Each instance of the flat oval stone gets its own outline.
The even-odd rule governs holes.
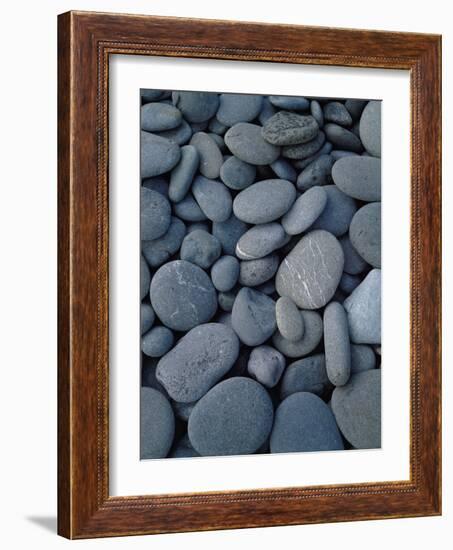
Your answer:
[[[181,124],[182,116],[181,112],[175,107],[168,104],[155,102],[157,103],[147,103],[141,107],[141,129],[148,132],[158,132],[175,128]]]
[[[219,99],[218,94],[210,92],[182,91],[175,91],[172,95],[173,104],[181,111],[187,121],[194,123],[201,123],[207,121],[216,114],[219,104]]]
[[[142,387],[140,391],[140,458],[145,459],[163,458],[167,456],[173,442],[175,426],[174,415],[170,403],[162,393],[155,389],[150,387]]]
[[[240,262],[240,268],[239,283],[244,286],[255,287],[264,283],[274,276],[279,266],[279,258],[277,254],[271,254],[262,258],[254,260]]]
[[[159,360],[156,372],[157,379],[164,387],[173,400],[186,403],[196,401],[202,397],[214,384],[228,372],[235,362],[239,353],[239,341],[233,330],[223,324],[217,323],[210,323],[198,325],[181,338],[173,349]]]
[[[256,171],[256,166],[247,163],[234,156],[230,156],[222,165],[220,171],[220,177],[224,184],[228,186],[231,189],[236,190],[240,190],[244,189],[250,185],[255,181]]]
[[[329,407],[316,395],[306,392],[299,392],[291,395],[284,400],[276,410],[274,424],[270,439],[270,453],[276,453],[340,450],[344,449],[343,442],[334,417]]]
[[[367,152],[376,157],[381,157],[381,101],[369,101],[363,111],[360,120],[359,133],[360,131],[360,138]]]
[[[197,176],[192,185],[192,191],[196,201],[207,218],[216,222],[224,222],[230,217],[232,210],[232,200],[230,192],[224,184],[216,180],[211,180],[201,176]]]
[[[182,200],[177,203],[173,205],[174,214],[183,220],[187,221],[196,222],[204,221],[208,218],[201,209],[197,202],[191,193],[188,193]]]
[[[284,338],[279,331],[275,332],[272,339],[273,345],[282,353],[287,357],[292,358],[298,358],[309,354],[317,347],[321,340],[323,333],[323,325],[321,316],[317,312],[309,311],[301,311],[300,313],[303,319],[304,330],[303,337],[297,341],[291,341]]]
[[[320,128],[324,125],[324,116],[322,108],[320,104],[317,100],[311,100],[310,105],[310,112],[317,122]]]
[[[249,122],[255,119],[260,112],[263,101],[263,96],[254,94],[238,94],[227,93],[223,94],[220,94],[220,102],[216,117],[223,125],[230,127],[240,122]]]
[[[280,296],[286,296],[292,299],[300,309],[317,309],[327,304],[334,294],[338,286],[343,271],[344,257],[342,249],[338,241],[332,234],[322,230],[317,230],[306,234],[286,257],[281,264],[276,276],[276,289]]]
[[[165,178],[161,176],[156,176],[158,177],[147,178],[142,181],[142,187],[155,191],[161,194],[168,199],[168,184]]]
[[[287,158],[292,159],[305,159],[315,154],[320,151],[323,146],[325,142],[325,133],[320,130],[312,140],[302,144],[290,145],[282,147],[282,155]]]
[[[225,143],[232,154],[245,162],[255,165],[268,165],[275,161],[278,157],[280,152],[280,148],[273,145],[264,140],[261,133],[261,126],[249,123],[240,122],[231,127],[226,133],[224,137]]]
[[[303,193],[295,202],[291,208],[282,218],[281,223],[285,231],[289,235],[296,235],[305,231],[313,224],[323,211],[327,202],[327,195],[324,189],[318,186],[314,186]]]
[[[155,240],[141,242],[142,252],[151,267],[158,267],[168,260],[174,254],[178,251],[186,233],[186,227],[182,221],[175,217],[171,217],[171,222],[168,230],[163,236]],[[149,282],[148,284],[148,288],[147,292],[149,292]]]
[[[244,222],[240,220],[233,214],[225,222],[213,222],[212,227],[212,232],[214,236],[216,236],[221,243],[224,254],[235,256],[236,245],[241,236],[247,231],[248,227]]]
[[[318,122],[310,115],[301,115],[286,111],[280,111],[267,120],[262,129],[262,134],[265,140],[274,145],[281,146],[305,143],[315,138],[319,130]]]
[[[221,252],[221,245],[217,238],[204,230],[195,230],[188,234],[182,242],[180,254],[181,260],[185,260],[193,263],[204,269],[208,269],[220,256]]]
[[[315,394],[321,397],[327,393],[332,387],[326,371],[325,358],[324,354],[319,354],[301,359],[290,364],[286,369],[280,385],[280,397],[282,401],[294,393],[301,392],[307,392]]]
[[[275,174],[278,178],[290,181],[291,183],[295,183],[297,179],[297,173],[295,169],[290,162],[280,156],[277,160],[270,165]]]
[[[276,303],[276,317],[277,327],[282,337],[293,342],[299,341],[303,337],[304,329],[303,317],[295,304],[290,298],[284,297],[280,297]]]
[[[154,310],[152,308],[150,304],[145,303],[141,303],[140,312],[140,319],[141,335],[147,332],[152,326],[154,322],[155,318]]]
[[[348,235],[347,234],[342,236],[339,240],[343,250],[344,254],[345,261],[344,266],[344,271],[349,274],[356,275],[362,273],[366,268],[368,264],[366,263],[364,259],[360,256],[352,245]]]
[[[171,201],[178,202],[184,198],[189,190],[199,165],[199,155],[196,148],[191,145],[188,145],[181,148],[181,157],[180,161],[171,173],[170,182],[168,189],[168,195]]]
[[[324,189],[327,195],[327,201],[324,209],[322,213],[312,225],[312,229],[322,229],[328,231],[336,236],[341,236],[347,232],[357,208],[355,201],[336,187],[335,185],[325,185]]]
[[[296,185],[299,190],[305,191],[315,186],[321,186],[326,185],[331,182],[331,175],[334,162],[333,158],[329,155],[320,155],[306,167],[302,171],[298,176]]]
[[[158,136],[166,139],[178,145],[184,145],[188,143],[191,137],[193,132],[191,127],[186,120],[182,119],[181,124],[177,127],[169,130],[165,130],[160,132],[155,132]]]
[[[266,387],[270,388],[274,387],[278,383],[286,365],[286,361],[283,355],[275,349],[269,346],[258,346],[253,349],[249,357],[247,368],[249,374]]]
[[[373,157],[355,156],[348,156],[339,160],[333,165],[332,172],[332,177],[334,182],[343,192],[352,197],[366,202],[380,201],[381,197],[381,160]]]
[[[158,269],[151,282],[150,294],[152,307],[162,323],[173,330],[186,331],[200,324],[209,321],[215,313],[217,308],[216,292],[208,275],[199,267],[189,262],[182,260],[177,260],[167,263]]]
[[[151,278],[149,268],[146,260],[141,255],[140,262],[140,296],[142,300],[149,292]]]
[[[347,385],[335,389],[332,395],[331,406],[338,425],[345,438],[357,449],[381,448],[381,372],[379,368],[353,374]]]
[[[175,143],[157,135],[142,131],[141,134],[141,144],[140,142],[141,158],[140,165],[142,178],[146,178],[160,175],[169,171],[179,162],[181,153],[179,146]]]
[[[233,377],[218,384],[207,393],[196,405],[189,418],[188,429],[189,438],[196,451],[203,456],[241,455],[254,453],[262,446],[267,439],[272,428],[273,418],[273,407],[271,399],[264,388],[257,382],[248,378],[240,377]]]
[[[373,350],[370,346],[364,345],[351,345],[351,374],[355,374],[355,373],[373,369],[376,367],[376,357]]]
[[[283,109],[296,110],[306,110],[310,107],[310,102],[306,98],[297,96],[290,96],[272,95],[268,97],[269,101],[276,107]]]
[[[362,144],[359,138],[351,131],[336,124],[332,123],[327,123],[323,129],[327,138],[333,145],[341,149],[355,152],[360,153],[363,149]]]
[[[368,274],[360,285],[344,300],[343,305],[348,314],[348,318],[350,338],[353,343],[360,344],[381,344],[381,271],[378,269],[372,269]]]
[[[349,233],[350,241],[355,249],[365,261],[374,267],[381,267],[381,202],[373,202],[365,205],[356,212],[350,224]]]
[[[334,386],[341,386],[347,383],[349,379],[351,370],[351,355],[347,315],[342,305],[337,302],[330,302],[324,310],[324,340],[326,367],[328,377]]]
[[[352,125],[352,118],[345,105],[337,101],[333,101],[325,104],[323,109],[324,119],[329,122],[335,123],[340,125],[348,127]]]
[[[160,193],[141,187],[140,194],[140,236],[142,240],[153,240],[158,238],[165,234],[170,226],[171,218],[171,206],[167,199]]]
[[[174,337],[172,331],[166,327],[161,326],[157,326],[148,331],[142,338],[141,347],[144,354],[151,357],[160,357],[167,353],[172,348],[174,341]]]
[[[225,255],[216,261],[212,267],[211,272],[211,279],[215,288],[222,292],[228,292],[235,286],[238,280],[240,267],[238,260],[234,256]]]
[[[243,234],[238,241],[236,247],[236,253],[237,257],[243,260],[253,260],[262,258],[285,244],[287,238],[285,232],[279,223],[274,222],[261,224],[254,226]]]
[[[201,174],[207,178],[214,179],[219,177],[220,173],[220,169],[223,163],[223,156],[216,142],[209,134],[202,132],[197,132],[192,137],[189,144],[196,148],[199,155],[199,170]]]
[[[234,330],[242,342],[249,346],[257,346],[263,343],[272,335],[276,328],[275,307],[275,303],[271,298],[260,292],[244,286],[238,293],[234,302],[232,313],[232,324]]]
[[[286,180],[276,179],[267,179],[254,184],[240,192],[235,198],[233,204],[233,210],[237,218],[245,222],[255,224],[261,224],[271,222],[279,218],[287,212],[294,202],[296,198],[296,191],[294,185],[290,182]]]

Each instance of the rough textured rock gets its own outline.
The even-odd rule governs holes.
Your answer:
[[[220,256],[221,252],[221,245],[217,238],[206,231],[202,230],[195,230],[188,234],[182,242],[180,254],[181,260],[185,260],[193,263],[204,269],[208,269]]]
[[[347,315],[342,305],[337,302],[330,302],[324,310],[324,340],[326,367],[328,378],[335,386],[341,386],[347,383],[349,379],[351,370],[351,355]]]
[[[140,402],[140,458],[145,459],[162,458],[166,457],[171,447],[173,441],[175,425],[174,416],[171,406],[168,400],[164,397],[162,393],[151,387],[141,387]]]
[[[225,135],[225,143],[232,154],[245,162],[255,165],[268,165],[275,161],[278,157],[280,152],[280,148],[265,141],[261,134],[261,126],[253,124],[240,122],[229,129]]]
[[[348,156],[340,159],[333,165],[332,172],[332,177],[334,182],[343,192],[352,197],[360,200],[369,202],[381,200],[381,160],[372,157],[358,156]]]
[[[180,148],[176,143],[157,135],[141,131],[141,160],[140,164],[141,168],[141,177],[146,178],[160,175],[169,171],[179,162],[181,153]]]
[[[374,267],[381,267],[381,202],[368,203],[357,211],[351,221],[349,231],[349,235],[351,243],[355,249],[366,262]]]
[[[275,307],[275,302],[270,298],[261,292],[245,287],[243,287],[236,296],[232,311],[232,324],[234,330],[244,344],[251,346],[257,346],[263,343],[272,335],[276,328]]]
[[[305,143],[315,138],[318,132],[319,128],[318,124],[312,115],[301,115],[286,111],[280,111],[267,120],[263,127],[262,134],[265,140],[274,145],[281,146]]]
[[[276,301],[276,317],[277,327],[282,337],[290,341],[295,342],[302,339],[304,332],[304,322],[303,318],[294,302],[290,298],[282,297]]]
[[[296,200],[291,208],[282,218],[281,223],[285,232],[289,235],[297,235],[307,230],[313,224],[323,211],[327,202],[327,195],[325,191],[322,187],[315,186],[306,191]]]
[[[294,393],[301,392],[307,392],[315,394],[321,397],[325,395],[332,387],[331,383],[327,375],[324,354],[317,354],[291,363],[286,369],[281,381],[280,392],[280,396],[282,400]]]
[[[158,239],[150,241],[142,241],[142,252],[149,264],[153,267],[158,267],[168,260],[174,254],[178,251],[186,233],[186,228],[184,223],[176,217],[172,217],[171,220],[170,225],[166,233]],[[148,292],[149,290],[149,282],[148,284]]]
[[[323,325],[321,316],[317,312],[309,311],[301,311],[300,313],[303,318],[304,330],[303,337],[299,340],[294,342],[283,338],[279,331],[275,332],[272,339],[273,344],[281,353],[290,358],[298,358],[310,354],[317,347],[321,340],[323,333]]]
[[[269,346],[258,346],[253,349],[249,357],[247,369],[250,375],[263,385],[269,388],[276,386],[285,368],[286,361],[283,355],[277,350]]]

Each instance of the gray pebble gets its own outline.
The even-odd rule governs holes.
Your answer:
[[[326,371],[325,356],[322,354],[317,354],[294,362],[287,367],[282,378],[280,389],[280,397],[282,401],[291,394],[299,392],[307,392],[315,394],[321,397],[327,393],[332,387]]]
[[[163,103],[147,103],[141,107],[141,129],[148,132],[157,132],[175,128],[181,124],[182,119],[182,115],[180,111],[172,105],[170,105]]]
[[[175,424],[174,415],[170,403],[162,393],[151,387],[142,387],[140,395],[140,459],[146,459],[163,458],[167,456],[172,444],[174,436]]]
[[[275,307],[275,303],[271,298],[260,292],[244,286],[238,293],[234,302],[232,313],[232,322],[234,330],[244,344],[251,346],[256,346],[262,344],[272,335],[276,328]]]
[[[357,209],[354,199],[345,194],[334,185],[325,185],[324,189],[327,195],[327,201],[324,210],[314,223],[312,229],[323,229],[331,233],[336,236],[340,236],[344,234],[348,231],[351,221]]]
[[[209,134],[202,132],[197,132],[191,137],[190,144],[197,150],[199,157],[199,170],[201,174],[207,178],[214,179],[219,177],[220,173],[220,169],[223,163],[223,156],[216,142]]]
[[[226,149],[225,143],[223,137],[217,134],[211,132],[211,133],[206,134],[213,139],[220,151],[224,152]],[[223,161],[223,157],[222,155],[222,159]]]
[[[327,138],[333,145],[341,149],[348,150],[359,153],[363,150],[362,144],[359,138],[352,132],[343,127],[333,123],[327,123],[323,129]]]
[[[302,171],[311,164],[318,158],[322,155],[329,155],[332,150],[333,145],[328,142],[324,142],[321,148],[314,154],[303,159],[299,159],[293,160],[294,167],[300,171]]]
[[[177,203],[173,205],[174,214],[183,220],[188,221],[194,222],[198,222],[203,221],[207,219],[206,215],[205,215],[191,193],[188,193],[182,200]]]
[[[153,191],[157,192],[161,194],[168,199],[168,184],[165,178],[160,176],[156,176],[158,177],[147,178],[142,181],[142,186]]]
[[[213,388],[198,402],[190,416],[188,426],[189,438],[194,448],[203,456],[241,455],[254,453],[264,444],[268,437],[272,428],[273,418],[273,407],[271,399],[264,388],[257,382],[248,378],[240,377],[233,377],[218,384]]]
[[[256,175],[256,166],[247,163],[234,156],[229,156],[222,165],[220,171],[220,177],[224,184],[234,190],[243,190],[254,182]]]
[[[217,298],[219,307],[225,312],[231,312],[237,295],[238,289],[232,289],[231,291],[223,292],[219,292]]]
[[[213,222],[212,232],[214,236],[216,236],[221,243],[224,253],[230,255],[235,255],[236,245],[240,237],[247,231],[248,227],[244,222],[240,220],[233,214],[225,222]]]
[[[140,312],[140,318],[141,336],[145,333],[151,328],[153,324],[155,319],[155,315],[153,310],[150,304],[145,303],[141,303]]]
[[[279,263],[278,255],[274,254],[270,254],[270,255],[254,260],[240,262],[240,268],[239,283],[244,286],[255,287],[264,283],[273,277],[278,269]]]
[[[142,100],[144,103],[149,102],[153,102],[157,100],[162,97],[163,93],[163,91],[161,90],[147,89],[142,89],[141,92],[141,96]]]
[[[169,171],[179,162],[181,153],[179,146],[175,143],[157,135],[141,131],[141,159],[140,163],[141,171],[141,178],[146,178],[160,175]]]
[[[293,166],[285,159],[280,156],[277,160],[270,165],[272,169],[278,178],[290,181],[290,182],[295,183],[297,179],[297,173]]]
[[[272,278],[258,286],[256,289],[257,290],[269,296],[273,295],[276,292],[275,287],[275,283],[273,279]]]
[[[222,124],[230,127],[240,122],[249,122],[255,119],[260,112],[264,96],[252,94],[238,94],[226,93],[224,94],[220,94],[220,102],[216,117]]]
[[[265,223],[254,226],[242,235],[238,241],[236,247],[236,256],[243,260],[252,260],[262,258],[285,244],[287,237],[281,225],[275,222]]]
[[[366,100],[356,99],[347,99],[345,102],[345,106],[354,121],[358,120],[367,102]]]
[[[287,158],[292,159],[305,159],[315,154],[320,151],[323,146],[325,142],[325,133],[320,130],[315,137],[315,138],[308,142],[301,144],[284,146],[282,149],[282,155]]]
[[[230,217],[232,210],[232,200],[231,195],[227,187],[219,181],[215,180],[211,180],[202,176],[197,176],[192,185],[192,191],[196,201],[207,218],[215,222],[224,222]]]
[[[289,211],[282,218],[281,223],[285,231],[289,235],[297,235],[307,230],[323,212],[327,202],[327,195],[324,189],[318,186],[314,186],[303,193],[295,202]]]
[[[368,264],[366,263],[364,259],[360,256],[352,245],[348,235],[347,234],[342,236],[339,240],[343,250],[344,254],[345,261],[344,266],[344,271],[349,274],[356,275],[362,273],[366,268]]]
[[[247,367],[249,374],[266,387],[270,388],[274,387],[278,383],[285,368],[286,361],[283,355],[275,349],[266,345],[253,348],[249,358]]]
[[[277,327],[281,336],[287,340],[294,342],[301,340],[304,333],[304,319],[294,302],[290,298],[284,297],[280,297],[276,303],[276,317]]]
[[[258,117],[260,124],[264,125],[266,121],[272,117],[276,112],[276,109],[272,104],[267,97],[264,97],[263,100],[261,111]]]
[[[273,345],[282,353],[287,357],[292,358],[298,358],[309,354],[317,347],[321,340],[323,332],[323,325],[321,316],[317,312],[311,311],[301,311],[300,313],[303,319],[304,331],[303,336],[300,340],[293,342],[284,338],[279,331],[275,332],[272,339]]]
[[[273,145],[264,140],[261,134],[262,127],[254,124],[246,123],[240,123],[236,124],[227,131],[224,138],[227,146],[233,155],[244,161],[254,165],[268,165],[275,161],[278,157],[280,152],[280,148]]]
[[[217,306],[216,292],[208,275],[199,267],[189,262],[182,260],[178,260],[166,263],[155,274],[151,282],[150,294],[152,307],[163,324],[172,329],[180,331],[185,331],[210,320],[216,312]]]
[[[157,326],[148,331],[142,338],[141,343],[141,348],[144,354],[151,357],[161,357],[167,353],[172,348],[174,341],[174,337],[172,331],[166,327],[162,326]]]
[[[228,292],[236,285],[239,275],[240,266],[238,261],[234,256],[225,255],[216,261],[212,267],[211,272],[211,279],[215,288],[219,291],[224,292]]]
[[[356,153],[352,151],[347,151],[335,149],[336,150],[332,150],[330,154],[331,154],[332,158],[336,161],[342,158],[349,157],[354,157],[361,156]]]
[[[293,145],[308,142],[315,138],[318,132],[319,128],[318,124],[312,115],[300,115],[295,113],[284,111],[279,111],[265,123],[262,130],[262,134],[265,140],[274,145],[280,146]]]
[[[171,171],[170,182],[168,190],[168,194],[171,201],[175,202],[179,202],[185,197],[191,186],[194,177],[199,165],[199,155],[196,148],[191,145],[188,145],[181,148],[181,159],[177,166]]]
[[[276,410],[274,423],[270,440],[270,453],[308,452],[315,451],[344,450],[344,445],[334,417],[329,407],[316,395],[306,392],[299,392],[291,395],[284,400]]]
[[[142,240],[153,240],[158,238],[165,234],[170,226],[171,218],[171,207],[169,201],[161,194],[141,186],[140,195],[140,236]]]
[[[194,123],[199,123],[207,121],[216,114],[219,104],[219,99],[218,94],[210,92],[182,91],[177,91],[172,94],[173,103],[183,114],[187,121]]]
[[[310,103],[310,110],[311,114],[315,119],[321,128],[324,124],[324,117],[322,108],[319,102],[313,99]]]
[[[153,267],[158,267],[168,260],[174,254],[178,251],[186,233],[186,227],[182,221],[175,217],[171,217],[171,220],[169,228],[165,234],[158,239],[150,241],[142,241],[142,252],[149,264]],[[149,283],[148,285],[148,292],[149,290]]]
[[[308,100],[303,97],[295,96],[288,96],[272,95],[268,97],[269,101],[276,107],[281,109],[298,110],[308,110],[310,103]]]
[[[217,238],[204,230],[195,230],[188,234],[187,234],[182,243],[180,253],[181,260],[185,260],[193,263],[204,269],[208,269],[220,256],[221,252],[221,245]]]
[[[360,137],[365,148],[372,156],[379,157],[381,156],[381,101],[369,101],[363,111],[360,120],[359,133],[360,131]]]
[[[149,292],[150,285],[151,279],[149,267],[147,262],[143,256],[141,256],[140,261],[140,298],[143,299]]]
[[[336,101],[325,104],[323,108],[324,119],[328,122],[339,124],[339,125],[348,127],[352,125],[352,118],[345,105]]]
[[[303,170],[299,175],[297,179],[297,188],[302,191],[305,191],[314,186],[321,186],[326,185],[331,182],[331,175],[334,162],[333,158],[329,155],[319,155],[316,159],[307,166]]]
[[[351,366],[351,356],[348,325],[347,315],[342,305],[337,302],[330,302],[324,310],[324,340],[326,367],[328,378],[335,386],[341,386],[347,383],[350,376]]]
[[[351,275],[345,272],[344,272],[340,280],[339,287],[340,290],[347,294],[349,294],[361,283],[362,279],[359,275]]]
[[[356,199],[369,202],[380,201],[381,197],[381,160],[373,157],[355,156],[349,156],[336,161],[332,169],[332,177],[334,182],[343,192]]]
[[[373,350],[370,346],[364,345],[351,345],[351,374],[355,374],[355,373],[373,369],[376,367],[376,358]]]
[[[169,141],[181,146],[187,144],[192,136],[193,131],[190,125],[182,118],[181,124],[177,127],[173,129],[167,130],[160,132],[156,132],[156,135]]]
[[[349,230],[349,235],[351,243],[356,250],[365,261],[374,267],[381,267],[381,202],[376,202],[367,204],[358,210],[352,219]]]
[[[222,135],[228,130],[228,126],[225,125],[220,122],[219,121],[216,117],[214,117],[209,121],[209,125],[208,127],[209,131],[218,135]]]
[[[225,325],[218,323],[209,323],[197,326],[191,330],[179,340],[175,347],[159,361],[156,372],[157,379],[165,388],[172,399],[179,402],[188,403],[196,401],[202,397],[212,386],[230,370],[239,355],[239,340],[233,331]]]

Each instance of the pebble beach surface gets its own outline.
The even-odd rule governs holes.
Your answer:
[[[141,264],[140,268],[142,372],[140,437],[142,459],[301,452],[376,448],[381,446],[381,146],[380,101],[153,90],[141,90]]]

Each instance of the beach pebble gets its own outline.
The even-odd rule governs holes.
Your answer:
[[[150,330],[142,337],[141,346],[142,351],[148,356],[153,357],[160,357],[167,353],[172,348],[174,341],[174,337],[172,331],[166,327],[162,326],[156,326]]]
[[[153,240],[158,238],[165,234],[170,226],[171,218],[171,207],[169,202],[163,195],[155,191],[142,187],[140,197],[140,236],[142,240]]]
[[[191,137],[193,132],[191,126],[183,118],[181,123],[178,127],[168,130],[166,130],[159,132],[154,133],[158,136],[176,144],[180,146],[184,145],[188,143]]]
[[[220,241],[224,253],[230,255],[235,255],[236,245],[241,236],[247,231],[248,227],[244,222],[240,220],[233,214],[224,222],[213,222],[212,233]]]
[[[357,208],[355,201],[350,197],[344,193],[334,185],[327,185],[323,187],[327,195],[327,201],[322,213],[312,225],[312,229],[322,229],[327,231],[336,236],[341,236],[347,232]]]
[[[147,178],[142,181],[142,186],[153,191],[157,192],[161,194],[168,199],[168,190],[169,186],[167,181],[166,181],[165,177],[161,176],[156,176],[158,177]]]
[[[238,280],[240,267],[237,259],[233,256],[225,255],[217,260],[212,267],[211,272],[211,279],[215,288],[219,291],[224,292],[230,291],[236,284]]]
[[[323,397],[332,387],[331,383],[327,375],[325,360],[324,354],[317,354],[296,361],[287,366],[281,381],[280,390],[280,397],[282,401],[291,394],[299,392],[308,392]]]
[[[268,97],[264,97],[263,99],[262,106],[261,110],[258,116],[258,121],[259,119],[260,124],[264,125],[268,119],[269,120],[276,112],[276,109],[273,104],[269,101]]]
[[[268,96],[269,101],[276,107],[282,109],[297,110],[301,110],[301,111],[309,109],[310,103],[307,99],[303,97],[274,95],[270,95],[272,96]]]
[[[362,371],[374,369],[376,366],[376,357],[373,350],[370,346],[364,345],[356,345],[352,344],[351,347],[351,375]]]
[[[220,256],[221,252],[221,245],[217,238],[204,230],[195,230],[187,234],[182,243],[180,253],[181,260],[185,260],[193,263],[204,269],[208,269]]]
[[[323,110],[320,104],[317,100],[312,100],[310,103],[310,112],[313,117],[314,117],[318,124],[321,129],[324,124],[324,117]]]
[[[381,101],[369,101],[363,111],[360,120],[359,133],[360,131],[360,138],[367,152],[376,158],[381,156]]]
[[[290,162],[280,156],[277,160],[270,165],[273,171],[278,178],[290,181],[291,183],[295,183],[297,179],[297,173],[295,169]]]
[[[197,176],[192,185],[192,191],[196,201],[207,218],[216,222],[224,222],[230,217],[232,210],[232,200],[230,192],[224,184],[216,180],[211,180],[203,176]]]
[[[177,203],[173,205],[174,214],[180,218],[185,221],[196,222],[204,221],[208,218],[201,209],[191,193],[188,193],[182,200]]]
[[[179,162],[181,153],[180,148],[177,144],[169,140],[151,133],[142,131],[141,134],[141,159],[140,163],[141,169],[141,177],[146,178],[160,175],[169,171]]]
[[[343,250],[344,256],[344,271],[351,275],[356,275],[362,273],[366,268],[368,264],[365,261],[358,253],[352,245],[348,235],[347,234],[342,236],[339,240]]]
[[[143,256],[141,256],[140,261],[140,298],[142,299],[149,293],[151,277],[149,268],[147,262]]]
[[[257,224],[244,233],[239,239],[236,245],[236,255],[239,259],[248,260],[258,259],[268,255],[285,244],[287,237],[281,225],[276,222]]]
[[[277,254],[271,254],[269,255],[258,259],[247,261],[241,261],[240,266],[239,283],[244,286],[255,287],[264,283],[274,276],[279,266],[279,258]]]
[[[327,202],[327,195],[325,191],[322,187],[315,186],[310,188],[297,199],[291,208],[282,218],[281,223],[285,232],[289,235],[297,235],[307,230],[323,212]]]
[[[323,129],[327,138],[333,145],[340,149],[347,150],[359,153],[363,150],[362,144],[359,138],[351,131],[336,124],[332,123],[327,123]]]
[[[181,158],[179,163],[172,171],[170,177],[170,183],[168,189],[168,195],[171,201],[178,202],[184,198],[189,190],[199,165],[199,155],[196,148],[191,145],[188,145],[181,148]]]
[[[222,165],[220,171],[220,178],[227,187],[234,190],[243,190],[254,182],[256,174],[256,167],[241,160],[234,156],[229,156]]]
[[[231,312],[233,308],[233,305],[237,295],[238,289],[232,289],[231,291],[219,292],[217,298],[219,307],[225,312]]]
[[[201,123],[207,121],[216,114],[219,104],[219,99],[218,94],[210,92],[182,91],[175,91],[172,95],[173,104],[180,110],[187,121],[194,123]]]
[[[332,101],[324,105],[323,110],[324,117],[325,121],[335,123],[344,126],[348,127],[352,125],[352,118],[345,105],[337,101]]]
[[[220,169],[223,163],[223,156],[215,139],[208,134],[203,132],[197,132],[191,137],[190,144],[197,150],[199,157],[199,170],[202,176],[212,179],[218,178],[220,174]]]
[[[155,318],[154,310],[152,308],[150,304],[146,303],[141,303],[140,312],[140,330],[141,336],[148,331],[152,326],[154,322]]]
[[[156,372],[157,379],[164,387],[172,399],[179,402],[190,403],[199,399],[221,378],[225,375],[235,362],[239,353],[239,341],[232,329],[221,323],[209,323],[199,325],[192,329],[179,340],[175,347],[159,360]]]
[[[351,355],[347,315],[342,305],[337,302],[330,302],[325,309],[323,321],[324,325],[324,340],[326,367],[328,377],[334,386],[341,386],[347,383],[350,376],[351,366]]]
[[[279,111],[265,123],[262,130],[262,134],[265,140],[274,145],[281,146],[305,143],[315,138],[318,132],[319,128],[318,124],[312,115],[300,115],[295,113],[284,111]]]
[[[381,197],[381,162],[378,158],[359,156],[348,156],[339,160],[333,165],[332,172],[332,178],[335,184],[346,194],[356,199],[369,202],[380,201]]]
[[[303,317],[300,313],[295,303],[290,298],[284,297],[280,297],[276,303],[276,317],[277,327],[282,337],[290,341],[295,342],[302,339],[304,331]]]
[[[249,374],[266,387],[270,388],[274,387],[278,383],[286,365],[286,361],[283,355],[277,350],[269,346],[264,345],[253,348],[249,358],[247,367]]]
[[[318,345],[322,339],[323,331],[323,325],[321,316],[317,312],[309,311],[301,311],[300,313],[303,319],[304,330],[303,337],[297,341],[291,341],[284,338],[279,331],[275,332],[272,338],[273,345],[282,353],[287,357],[292,358],[297,358],[305,356],[311,353]]]
[[[157,102],[153,103],[147,103],[141,107],[141,129],[148,132],[157,132],[175,128],[181,124],[182,120],[182,114],[175,106],[161,102]]]
[[[297,179],[297,188],[302,191],[306,191],[314,186],[324,186],[331,182],[331,175],[334,162],[330,155],[320,155],[312,162],[308,166],[302,170]]]
[[[220,101],[218,110],[216,116],[219,122],[229,127],[240,122],[249,122],[255,119],[258,115],[262,106],[263,98],[261,95],[251,94],[241,94],[228,93],[224,94],[220,94]]]
[[[356,212],[350,224],[349,231],[349,235],[351,243],[355,249],[366,262],[374,267],[381,267],[381,202],[373,202],[365,205]]]
[[[186,228],[184,223],[179,219],[175,217],[171,217],[170,225],[166,233],[158,239],[149,241],[142,241],[142,252],[151,267],[158,267],[171,258],[179,249],[186,233]],[[149,292],[149,283],[148,288],[147,292]]]
[[[361,276],[357,275],[351,275],[345,272],[344,272],[340,280],[339,286],[339,290],[349,295],[362,281]]]
[[[214,133],[218,135],[222,135],[228,130],[228,126],[227,126],[223,124],[215,117],[213,117],[209,122],[208,128],[211,133]]]
[[[323,146],[325,142],[325,135],[323,131],[319,131],[316,135],[311,141],[301,144],[292,145],[284,146],[282,149],[282,155],[287,158],[299,160],[300,159],[306,159],[319,152]]]
[[[276,328],[275,303],[271,298],[260,292],[244,286],[238,293],[234,302],[232,312],[232,324],[234,330],[244,344],[251,346],[257,346],[263,343],[272,335]]]
[[[174,413],[169,402],[163,394],[155,389],[150,387],[142,387],[140,395],[140,459],[148,459],[163,458],[167,456],[173,442],[175,427]]]
[[[232,154],[245,162],[255,165],[268,165],[275,161],[278,157],[280,152],[280,148],[265,141],[261,134],[262,127],[254,124],[240,122],[231,127],[226,133],[224,137],[225,143]]]

